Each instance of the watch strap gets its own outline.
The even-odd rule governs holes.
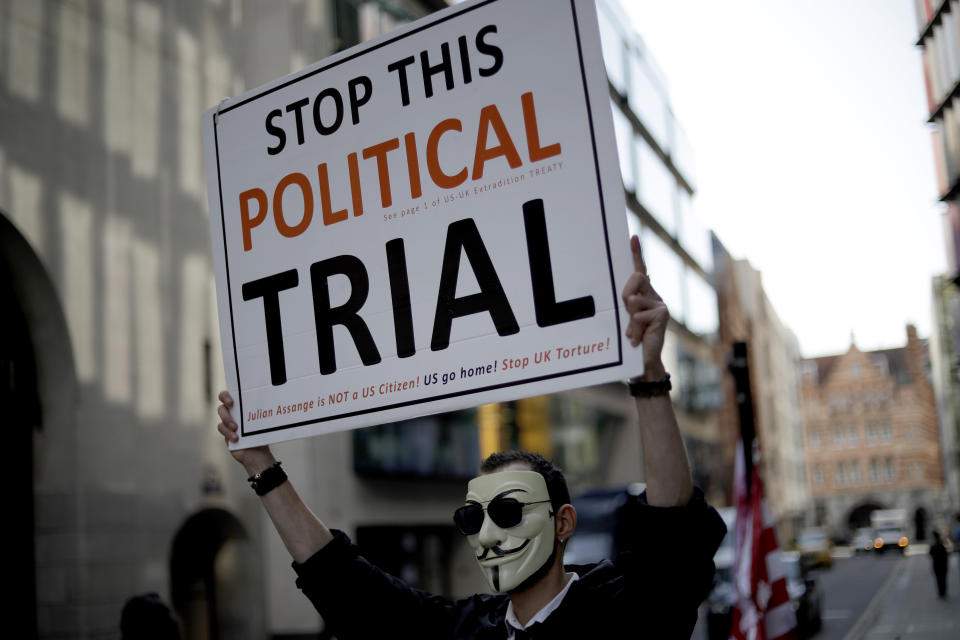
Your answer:
[[[666,374],[664,379],[656,381],[632,380],[628,380],[627,384],[631,395],[640,398],[650,398],[668,395],[672,387],[670,374]]]
[[[288,477],[284,470],[282,469],[280,460],[276,462],[266,469],[248,478],[248,481],[258,496],[262,496],[285,482]]]

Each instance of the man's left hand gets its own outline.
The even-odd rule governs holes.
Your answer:
[[[662,380],[666,374],[661,358],[666,329],[669,322],[669,312],[664,302],[652,287],[643,258],[638,237],[635,235],[630,238],[630,243],[635,269],[624,287],[622,296],[630,317],[625,334],[634,348],[642,342],[645,371],[638,379],[652,381]]]

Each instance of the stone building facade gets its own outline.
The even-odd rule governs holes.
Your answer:
[[[876,508],[904,508],[912,519],[912,539],[924,539],[932,526],[947,518],[937,412],[932,387],[927,342],[918,338],[915,327],[907,325],[905,347],[863,352],[853,344],[845,354],[808,359],[803,362],[803,388],[808,476],[817,524],[827,525],[835,536],[846,536],[858,527],[869,526],[869,513]]]
[[[443,2],[364,3],[317,0],[265,3],[242,0],[13,0],[0,3],[0,290],[0,396],[16,488],[5,518],[13,537],[6,579],[16,587],[6,605],[5,636],[23,638],[117,638],[122,604],[132,595],[153,590],[177,607],[189,638],[262,638],[281,633],[317,633],[319,618],[296,592],[288,562],[280,554],[239,466],[231,461],[215,431],[216,390],[223,387],[214,296],[200,128],[204,108],[323,57],[368,32],[425,14]],[[329,475],[350,466],[348,433],[300,453],[299,480],[318,482],[311,504],[344,488]],[[344,459],[316,466],[318,477],[305,477],[317,454]],[[337,521],[350,530],[364,514],[353,508]],[[436,502],[461,492],[436,490]]]
[[[932,277],[933,326],[930,342],[935,394],[938,402],[945,481],[949,500],[954,509],[960,509],[960,266],[960,148],[960,109],[954,88],[960,78],[960,2],[956,0],[914,0],[918,34],[916,43],[923,66],[932,145],[937,179],[937,195],[943,204],[943,235],[948,272]]]
[[[747,343],[751,390],[765,492],[769,507],[776,523],[781,545],[790,543],[802,527],[808,523],[810,502],[807,483],[804,450],[803,411],[801,402],[800,355],[798,342],[792,331],[782,323],[764,290],[761,273],[746,260],[734,260],[715,236],[714,257],[721,314],[721,340],[724,345],[739,341]],[[724,454],[732,460],[739,438],[739,416],[732,376],[728,376],[724,420],[729,436]]]

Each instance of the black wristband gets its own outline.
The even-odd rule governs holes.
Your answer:
[[[258,496],[262,496],[282,484],[287,480],[287,475],[282,468],[280,460],[276,462],[266,469],[248,478],[248,481]]]
[[[627,384],[631,395],[640,398],[649,398],[668,395],[672,387],[670,380],[670,374],[665,374],[665,379],[657,381],[628,380]]]

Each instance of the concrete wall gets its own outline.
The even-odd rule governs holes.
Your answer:
[[[324,0],[271,4],[235,1],[55,1],[13,0],[0,5],[0,194],[3,258],[15,281],[16,303],[27,317],[37,362],[42,421],[34,433],[35,520],[37,617],[41,637],[116,637],[123,600],[136,593],[153,590],[170,599],[169,555],[173,537],[190,515],[208,507],[224,508],[239,518],[248,537],[247,553],[259,554],[259,509],[213,431],[214,393],[222,384],[211,267],[200,132],[201,111],[217,101],[330,53],[330,5]],[[262,593],[243,611],[224,614],[244,617],[250,637],[264,637],[264,597]],[[252,562],[245,581],[257,581],[260,562]]]

